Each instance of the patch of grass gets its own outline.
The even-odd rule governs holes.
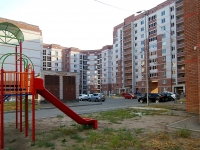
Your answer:
[[[11,111],[16,110],[16,102],[15,101],[11,101],[9,102],[5,102],[4,105],[4,111]],[[32,110],[32,105],[30,104],[28,104],[28,109],[31,110]],[[39,109],[41,107],[39,105],[35,105],[35,109]],[[22,108],[25,108],[25,104],[23,100],[22,104]],[[19,106],[20,102],[18,100],[18,111],[20,108],[20,104]]]
[[[75,135],[71,135],[70,138],[76,140],[77,142],[81,142],[84,141],[84,138],[77,134],[73,134]]]
[[[60,119],[64,117],[64,115],[57,115],[56,117]]]
[[[136,134],[140,134],[144,132],[144,129],[143,128],[139,128],[134,130]]]
[[[176,136],[184,138],[189,138],[191,135],[191,131],[187,129],[183,128],[184,129],[178,129],[176,132]]]

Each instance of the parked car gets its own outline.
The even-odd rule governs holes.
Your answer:
[[[104,102],[106,99],[103,93],[96,93],[92,94],[89,98],[88,101],[100,101]]]
[[[154,103],[164,102],[165,101],[164,96],[161,95],[157,93],[150,93],[148,94],[149,100],[149,102],[156,102]],[[146,103],[147,101],[147,94],[146,94],[142,96],[138,99],[138,102],[142,103]]]
[[[124,94],[124,98],[127,99],[136,99],[137,97],[137,96],[129,93],[125,93],[127,94]]]
[[[88,98],[88,95],[84,94],[79,94],[79,100],[81,101],[88,100],[89,96]]]
[[[166,102],[167,101],[172,101],[180,99],[180,95],[178,94],[179,93],[175,94],[171,92],[164,92],[160,94],[163,95]]]

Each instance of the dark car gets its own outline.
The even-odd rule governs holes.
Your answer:
[[[126,93],[125,95],[124,93],[124,98],[127,99],[136,99],[138,97],[135,95],[131,95],[133,94]]]
[[[174,94],[175,96],[175,94],[163,92],[164,93],[161,93],[162,97],[163,95],[164,101],[174,101],[175,99]]]
[[[157,103],[165,101],[164,96],[161,95],[157,93],[150,93],[148,94],[149,100],[149,102],[153,102]],[[147,94],[144,95],[138,99],[138,102],[142,103],[146,103],[147,101]]]

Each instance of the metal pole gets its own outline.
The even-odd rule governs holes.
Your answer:
[[[145,14],[145,41],[146,55],[146,88],[147,96],[146,94],[147,98],[147,106],[149,106],[149,86],[148,81],[149,83],[148,76],[148,64],[149,66],[148,61],[148,48],[147,41],[148,40],[147,37],[148,32],[147,34],[146,23],[146,17],[147,15],[146,10],[144,16]]]
[[[21,90],[22,86],[21,88],[22,77],[22,73],[21,75],[22,71],[22,41],[20,41],[20,83],[19,81],[20,85],[18,88],[19,89],[20,88]],[[20,132],[22,132],[22,94],[20,91]]]
[[[3,149],[4,147],[4,105],[3,107],[4,103],[3,101],[4,91],[4,84],[3,86],[4,82],[4,71],[2,67],[1,72],[1,84],[0,99],[0,137],[1,135],[0,140],[0,148]]]
[[[18,65],[17,58],[18,60],[17,49],[17,45],[15,48],[15,54],[16,52],[15,57],[16,73],[16,84],[15,88],[16,92],[15,90],[16,94],[16,130],[18,127],[18,97],[17,93],[18,93],[17,89],[19,88],[18,85],[18,74],[17,76],[18,69]]]

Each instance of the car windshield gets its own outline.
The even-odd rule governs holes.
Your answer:
[[[93,94],[94,96],[98,96],[98,94]]]

